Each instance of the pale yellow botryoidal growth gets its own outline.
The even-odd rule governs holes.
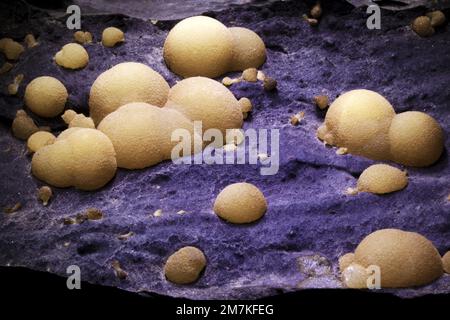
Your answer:
[[[114,148],[108,137],[98,130],[86,128],[69,128],[61,133],[57,138],[54,143],[41,148],[33,155],[31,168],[34,176],[43,181],[53,186],[60,187],[69,187],[73,186],[79,189],[86,190],[94,190],[102,187],[114,177],[117,167]]]
[[[389,150],[389,146],[387,137],[391,121],[395,115],[395,111],[389,102],[383,97],[377,93],[369,90],[360,89],[350,91],[340,96],[332,103],[327,112],[324,124],[318,130],[318,137],[326,142],[327,144],[347,148],[349,153],[360,155],[373,159],[385,160],[388,156]]]
[[[390,148],[391,159],[396,162],[409,166],[420,167],[428,166],[436,162],[440,157],[444,148],[444,134],[442,129],[438,122],[430,116],[422,112],[413,111],[409,111],[398,114],[394,117],[391,124],[389,132]]]
[[[179,82],[170,89],[168,101],[166,108],[176,109],[185,115],[192,121],[201,120],[202,122],[203,130],[214,128],[221,130],[224,135],[226,129],[241,128],[243,121],[243,116],[240,104],[229,89],[217,81],[204,77],[190,77]]]
[[[252,111],[253,107],[251,100],[245,97],[242,98],[238,100],[239,104],[240,105],[244,121],[248,116],[248,114]]]
[[[319,96],[314,96],[313,100],[316,105],[319,109],[323,110],[327,108],[329,104],[329,100],[328,96],[324,95],[317,95]]]
[[[48,186],[42,186],[42,187],[38,189],[38,199],[43,202],[41,203],[45,206],[49,205],[48,204],[48,203],[53,195],[52,189]]]
[[[59,115],[64,109],[68,97],[68,93],[63,83],[62,83],[56,78],[48,76],[42,76],[34,79],[28,84],[25,90],[24,101],[26,106],[34,113],[42,117],[50,118]]]
[[[419,286],[428,284],[440,277],[443,273],[443,266],[440,254],[435,247],[428,239],[417,233],[404,231],[396,229],[382,229],[374,232],[364,238],[355,250],[353,263],[365,268],[372,266],[376,266],[380,268],[381,288],[399,288]]]
[[[90,128],[95,129],[95,125],[92,119],[93,118],[87,117],[83,114],[77,114],[74,110],[70,109],[65,111],[65,113],[61,116],[65,123],[67,124],[69,128],[73,127],[77,127]]]
[[[103,46],[108,47],[113,47],[117,44],[125,41],[125,37],[123,31],[115,27],[109,27],[105,29],[104,30],[102,34],[102,42]]]
[[[439,10],[435,10],[437,11],[433,11],[426,14],[427,17],[430,18],[431,26],[434,27],[439,27],[445,24],[446,20],[446,18],[443,12]]]
[[[29,151],[29,152],[33,153],[37,151],[41,148],[47,145],[53,144],[55,142],[56,138],[53,134],[47,131],[37,131],[30,136],[27,141],[27,147]]]
[[[88,53],[84,47],[77,43],[70,43],[63,46],[61,50],[57,52],[54,58],[57,64],[62,67],[69,69],[79,69],[83,68],[87,65],[89,61],[89,57]]]
[[[249,69],[245,69],[242,74],[242,79],[245,81],[252,82],[256,82],[258,81],[257,76],[258,70],[255,68],[247,68]]]
[[[338,262],[339,264],[339,268],[340,272],[343,272],[349,265],[353,263],[354,259],[354,253],[347,253],[340,257]]]
[[[230,185],[229,185],[220,192],[215,200],[213,209],[216,214],[223,219],[229,222],[238,224],[249,223],[253,222],[261,218],[267,210],[267,202],[262,192],[254,185],[247,183],[235,183]]]
[[[171,282],[178,284],[189,284],[197,281],[201,273],[205,268],[207,263],[206,258],[202,251],[197,248],[188,246],[180,249],[174,253],[168,258],[164,267],[164,272],[167,279]]]
[[[406,172],[392,166],[384,164],[375,164],[365,169],[360,176],[357,183],[357,190],[360,192],[367,192],[377,194],[384,194],[393,192],[398,191],[403,189],[407,186],[408,182],[408,177]]]
[[[19,139],[23,140],[27,140],[31,135],[39,130],[38,126],[35,123],[32,118],[28,116],[24,110],[18,110],[12,124],[12,131],[14,136]]]
[[[13,83],[9,84],[7,90],[8,88],[8,93],[11,95],[16,95],[18,92],[19,87],[24,78],[24,74],[19,74],[14,78]]]
[[[413,21],[411,26],[412,28],[419,36],[424,37],[428,37],[432,36],[435,32],[434,28],[431,23],[431,19],[429,17],[425,16],[421,16],[419,17],[418,17]]]
[[[249,68],[258,68],[266,61],[266,49],[263,41],[256,33],[248,29],[239,27],[228,28],[216,19],[204,16],[196,16],[182,20],[169,32],[164,45],[164,59],[169,69],[175,73],[185,78],[196,76],[202,76],[212,78],[217,77],[231,71],[242,71]]]
[[[413,111],[400,113],[396,115],[391,105],[384,97],[373,91],[362,89],[348,91],[336,99],[330,106],[326,115],[324,124],[318,128],[317,133],[318,138],[328,144],[339,147],[345,147],[349,153],[362,156],[376,160],[391,160],[404,165],[420,167],[428,166],[436,162],[442,153],[444,145],[444,138],[442,129],[435,119],[425,113]]]
[[[74,34],[74,40],[79,43],[81,44],[85,44],[92,43],[93,39],[93,37],[91,33],[86,31],[76,31]]]
[[[450,274],[450,251],[447,251],[442,258],[443,267],[445,272],[449,274]]]
[[[212,18],[204,16],[194,16],[183,20],[176,24],[169,33],[164,44],[164,59],[169,69],[182,77],[203,76],[211,78],[217,77],[229,71],[230,66],[233,56],[233,40],[232,35],[228,28],[220,22]]]
[[[1,66],[0,71],[0,75],[3,74],[7,73],[15,66],[9,62],[6,62]]]
[[[166,103],[170,87],[161,75],[149,67],[143,64],[134,62],[124,62],[117,65],[99,75],[91,87],[89,99],[90,116],[97,125],[105,116],[114,111],[119,107],[125,104],[135,102],[142,102],[161,107]]]
[[[164,160],[171,159],[171,154],[172,150],[177,143],[171,141],[171,136],[174,130],[179,129],[186,129],[192,136],[192,141],[194,141],[194,127],[193,123],[181,113],[175,110],[167,108],[161,108],[144,103],[131,103],[121,107],[104,118],[98,126],[98,130],[102,131],[113,143],[116,152],[117,162],[119,167],[129,169],[140,169],[154,165]]]
[[[364,289],[368,287],[367,282],[369,275],[368,271],[362,266],[356,263],[350,263],[342,272],[342,280],[346,287],[354,289]]]
[[[35,47],[39,45],[39,44],[36,40],[36,39],[33,34],[27,34],[24,40],[26,44],[28,49]]]
[[[241,71],[250,68],[259,68],[266,60],[266,48],[263,41],[256,33],[249,29],[240,27],[231,27],[229,30],[232,36],[232,42],[233,56],[229,72],[230,71]]]
[[[24,46],[10,38],[3,38],[1,39],[0,40],[0,52],[2,52],[8,60],[17,60],[24,51]]]

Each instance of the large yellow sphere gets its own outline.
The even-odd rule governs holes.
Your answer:
[[[130,103],[119,108],[105,117],[98,126],[98,130],[104,133],[112,141],[116,154],[118,166],[123,168],[132,169],[139,169],[154,165],[164,160],[171,158],[171,152],[176,143],[171,141],[172,132],[177,129],[186,129],[190,134],[192,139],[194,131],[192,122],[178,111],[166,108],[161,108],[144,103]]]
[[[241,128],[243,120],[242,112],[239,103],[230,90],[220,83],[214,80],[203,77],[193,77],[182,80],[170,89],[167,107],[175,109],[181,112],[193,121],[197,120],[201,120],[204,131],[211,128],[216,128],[220,130],[224,133],[226,129]]]
[[[34,79],[26,86],[24,98],[25,104],[33,113],[43,117],[55,117],[63,111],[68,97],[68,93],[64,85],[56,78],[47,76],[42,76]]]
[[[360,155],[377,160],[387,159],[389,155],[388,133],[392,118],[395,116],[395,111],[389,102],[381,95],[373,91],[362,89],[347,92],[336,99],[331,105],[326,116],[324,125],[319,128],[318,136],[328,144],[347,148],[349,153]]]
[[[267,209],[267,202],[262,192],[254,185],[247,183],[235,183],[230,185],[229,185],[220,192],[214,203],[214,212],[222,218],[232,223],[237,223],[237,224],[254,222],[262,217],[265,213]]]
[[[196,16],[182,20],[169,32],[164,45],[164,59],[170,70],[183,77],[202,76],[213,78],[221,75],[229,71],[231,61],[233,54],[233,45],[232,36],[227,27],[220,22],[212,18],[204,16]]]
[[[368,192],[378,194],[384,194],[394,192],[402,189],[406,187],[408,183],[407,173],[395,167],[389,165],[383,164],[375,164],[365,169],[360,176],[358,180],[357,187],[358,191],[363,192]]]
[[[51,185],[58,187],[66,187],[73,186],[79,189],[86,190],[94,190],[102,187],[114,177],[117,167],[114,148],[108,137],[98,130],[87,128],[69,128],[61,133],[53,144],[41,147],[37,150],[32,159],[32,172],[38,179],[42,180]]]
[[[436,162],[442,153],[444,146],[444,136],[443,131],[438,122],[433,118],[425,113],[413,111],[397,114],[393,119],[389,130],[390,150],[392,160],[405,165],[419,167],[428,166]]]
[[[200,249],[193,247],[188,246],[180,249],[174,253],[168,258],[164,267],[164,272],[167,279],[172,282],[178,284],[189,284],[194,282],[200,277],[201,273],[206,266],[207,262],[206,258],[204,254]]]
[[[419,286],[429,284],[443,274],[443,267],[440,254],[431,242],[420,234],[412,232],[407,232],[396,229],[383,229],[372,233],[362,240],[355,251],[355,262],[366,268],[372,265],[380,267],[381,276],[381,286],[385,288],[393,288]]]
[[[83,46],[76,43],[70,43],[63,46],[61,50],[57,52],[54,58],[57,64],[64,68],[71,69],[79,69],[83,68],[87,65],[89,61],[89,57],[88,53]]]
[[[242,71],[248,68],[258,68],[266,61],[266,48],[264,43],[260,37],[256,33],[249,29],[240,27],[233,27],[229,29],[233,37],[233,57],[230,69],[230,71]]]
[[[90,115],[96,125],[108,114],[114,111],[119,107],[125,104],[135,102],[144,102],[156,106],[161,107],[166,103],[169,90],[169,86],[161,75],[149,67],[143,64],[134,62],[125,62],[116,65],[98,76],[91,88],[89,99]]]

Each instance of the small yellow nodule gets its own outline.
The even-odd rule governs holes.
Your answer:
[[[54,77],[46,76],[42,76],[34,79],[28,84],[25,90],[24,100],[26,106],[34,113],[40,116],[50,118],[58,115],[63,111],[68,97],[68,93],[63,83]]]
[[[37,151],[41,148],[47,145],[53,144],[56,138],[52,133],[45,131],[37,131],[30,136],[27,141],[27,145],[29,152],[33,153]]]
[[[115,27],[109,27],[105,29],[104,30],[102,34],[102,44],[106,47],[113,47],[117,44],[125,41],[125,37],[123,31]]]
[[[242,224],[243,223],[251,223],[261,218],[267,210],[267,202],[262,192],[254,185],[247,183],[236,183],[228,186],[221,191],[214,202],[214,212],[223,219],[232,223]]]
[[[429,17],[425,16],[421,16],[419,17],[418,17],[413,21],[411,26],[414,32],[415,31],[419,36],[424,37],[429,37],[433,35],[435,31],[431,23],[431,19]]]
[[[0,52],[4,53],[5,57],[9,60],[17,60],[20,56],[25,50],[23,46],[19,43],[10,38],[4,38],[0,39]]]
[[[89,32],[80,31],[76,31],[74,34],[74,40],[79,43],[81,44],[85,44],[92,43],[93,39],[93,37],[91,33]]]
[[[80,44],[76,43],[70,43],[65,45],[64,45],[60,51],[56,53],[55,58],[56,63],[60,66],[69,69],[79,69],[83,68],[88,64],[89,60],[89,56],[85,48],[83,48]]]
[[[206,258],[202,251],[197,248],[188,246],[182,248],[171,255],[167,260],[164,267],[164,272],[167,279],[172,282],[178,284],[189,284],[197,281],[201,273],[205,268],[207,263]]]
[[[31,117],[28,116],[24,110],[18,110],[12,124],[12,129],[13,135],[17,138],[22,140],[26,140],[34,133],[38,131],[39,131],[39,129]]]
[[[450,274],[450,251],[447,251],[442,258],[443,267],[445,272],[449,274]]]
[[[378,194],[384,194],[393,192],[398,191],[403,189],[407,186],[408,182],[408,177],[406,172],[392,166],[384,164],[375,164],[365,169],[360,176],[358,180],[357,187],[358,192],[368,192]]]

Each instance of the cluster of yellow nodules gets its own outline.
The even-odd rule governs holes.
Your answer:
[[[381,95],[373,91],[362,89],[350,91],[338,97],[331,105],[327,113],[324,124],[318,128],[317,136],[328,144],[346,148],[349,153],[363,156],[376,160],[391,160],[404,165],[418,167],[429,166],[438,160],[443,150],[444,142],[443,130],[434,118],[422,112],[410,111],[396,114],[390,103]]]
[[[342,274],[343,281],[346,286],[352,288],[366,288],[376,285],[377,272],[374,267],[378,269],[379,285],[383,288],[400,288],[425,285],[440,277],[444,273],[445,259],[441,258],[440,254],[431,241],[417,233],[404,231],[396,229],[385,229],[376,231],[365,237],[357,247],[354,253],[348,253],[342,256],[339,260],[339,267]]]
[[[175,129],[185,129],[191,134],[192,142],[195,138],[194,125],[193,121],[202,121],[203,129],[216,128],[224,132],[226,129],[241,128],[243,120],[242,110],[237,100],[231,92],[219,82],[203,77],[197,77],[189,78],[179,82],[170,89],[168,84],[159,74],[143,64],[130,62],[117,65],[99,76],[92,86],[89,101],[91,116],[98,125],[98,129],[104,133],[111,139],[117,154],[118,166],[129,169],[139,169],[154,165],[173,156],[171,152],[175,144],[170,138]]]
[[[204,16],[196,16],[182,20],[169,32],[164,45],[164,59],[168,67],[174,72],[182,77],[203,76],[212,78],[217,77],[231,71],[240,71],[250,68],[258,68],[266,61],[266,49],[263,41],[256,33],[248,29],[239,27],[228,28],[220,22],[212,18]]]
[[[242,107],[232,93],[220,83],[211,79],[202,77],[193,77],[179,82],[171,89],[162,76],[144,64],[132,62],[126,62],[117,65],[99,75],[91,88],[89,100],[91,118],[67,109],[62,118],[70,128],[61,133],[56,140],[42,133],[34,137],[29,144],[30,151],[35,152],[32,162],[32,172],[38,178],[52,185],[59,187],[75,186],[80,189],[91,190],[102,187],[113,177],[117,167],[132,169],[139,169],[151,166],[173,157],[172,151],[176,143],[171,141],[172,133],[177,129],[185,129],[191,136],[191,141],[202,141],[194,129],[194,121],[202,121],[203,129],[216,128],[225,133],[226,129],[240,128],[243,122]],[[67,98],[67,92],[60,81],[50,77],[41,77],[32,81],[27,88],[25,96],[26,105],[39,116],[54,116],[62,112]],[[191,151],[196,151],[192,146]]]
[[[106,135],[96,129],[72,127],[62,132],[53,143],[44,146],[38,149],[33,156],[32,161],[32,172],[37,178],[57,187],[68,187],[73,186],[80,189],[87,190],[94,190],[103,186],[113,178],[116,172],[117,166],[114,148],[110,140]]]

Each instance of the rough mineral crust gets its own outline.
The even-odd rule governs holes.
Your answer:
[[[46,271],[65,276],[66,267],[73,264],[80,266],[83,280],[135,292],[149,292],[196,299],[211,298],[255,298],[306,288],[339,287],[338,258],[345,253],[352,252],[364,237],[377,229],[396,228],[420,233],[433,242],[442,255],[450,249],[449,191],[450,167],[448,159],[450,106],[450,54],[450,29],[446,26],[427,39],[420,38],[408,26],[414,18],[425,13],[422,9],[398,12],[382,11],[382,30],[367,30],[365,10],[339,1],[323,1],[324,14],[318,26],[312,27],[301,18],[310,9],[304,2],[278,2],[264,6],[235,7],[222,11],[208,13],[228,26],[242,26],[255,31],[263,38],[268,50],[268,58],[261,70],[278,81],[277,91],[265,92],[260,83],[241,82],[230,87],[237,98],[248,97],[254,106],[243,128],[280,129],[280,170],[276,176],[260,176],[259,165],[176,165],[168,161],[153,167],[138,171],[118,170],[117,176],[101,190],[92,192],[53,188],[53,198],[46,207],[36,197],[37,189],[44,184],[31,176],[26,144],[11,136],[10,125],[17,111],[23,107],[23,95],[26,84],[37,76],[45,75],[57,77],[65,84],[69,93],[67,107],[86,114],[89,89],[98,75],[115,64],[126,61],[142,62],[161,73],[171,86],[180,79],[168,70],[163,62],[162,47],[168,31],[177,21],[151,22],[120,16],[89,16],[83,18],[83,30],[91,32],[97,42],[104,28],[113,25],[126,32],[127,41],[119,46],[108,49],[97,43],[86,45],[91,61],[86,68],[75,72],[58,67],[52,60],[55,53],[73,38],[73,31],[66,28],[64,19],[47,18],[43,13],[30,10],[26,16],[19,14],[14,25],[11,18],[17,10],[0,3],[2,35],[22,41],[27,33],[34,33],[40,45],[25,51],[10,72],[1,76],[0,115],[2,120],[0,130],[0,205],[4,208],[22,204],[15,213],[0,213],[0,264]],[[423,111],[437,119],[446,133],[446,149],[440,160],[429,168],[408,168],[409,184],[405,190],[382,196],[366,193],[350,196],[345,194],[346,187],[355,185],[360,172],[375,162],[351,154],[337,156],[333,148],[324,147],[314,134],[324,118],[324,112],[314,106],[313,97],[326,94],[332,102],[340,93],[357,88],[373,89],[389,98],[397,113],[409,110]],[[227,185],[243,181],[258,185],[269,203],[266,215],[255,224],[238,226],[221,221],[212,211],[215,196]],[[208,265],[199,281],[189,286],[178,286],[164,280],[164,263],[171,254],[186,245],[200,248],[208,258]],[[405,297],[450,292],[450,275],[446,275],[426,287],[384,291]],[[68,225],[62,223],[90,208],[97,208],[103,212],[103,219]],[[25,78],[17,96],[8,96],[4,89],[18,73],[23,73]],[[54,132],[66,127],[62,119],[36,119],[39,125],[51,125]],[[294,127],[285,119],[302,109],[306,114],[300,125]],[[119,279],[110,265],[116,260],[127,273],[126,279]],[[126,239],[118,240],[123,234],[131,234]]]

